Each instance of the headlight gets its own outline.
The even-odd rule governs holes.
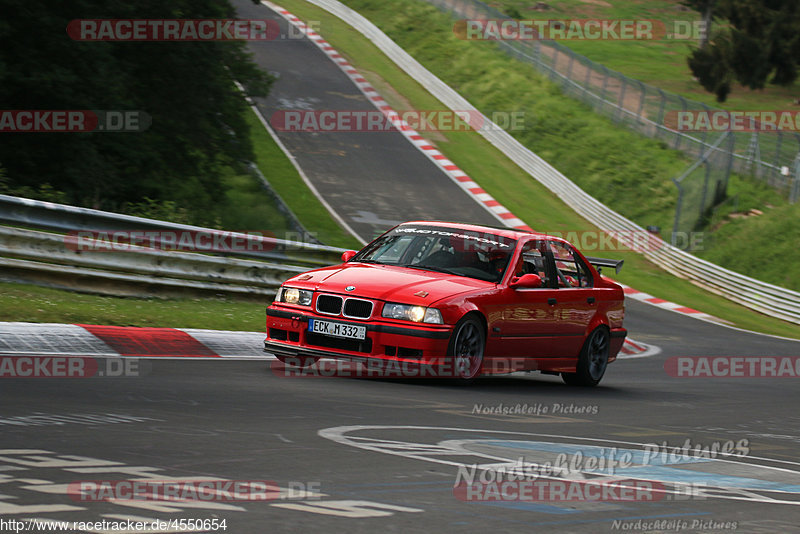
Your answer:
[[[276,301],[291,304],[309,306],[312,301],[313,291],[305,290],[294,288],[289,288],[285,287],[280,290]]]
[[[435,324],[443,324],[441,312],[437,309],[420,306],[408,305],[396,303],[386,303],[383,308],[382,316],[388,318]]]

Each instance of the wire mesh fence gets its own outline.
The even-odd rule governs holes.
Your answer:
[[[734,140],[733,133],[727,132],[721,135],[717,141],[702,154],[700,158],[679,177],[672,179],[678,190],[678,196],[671,240],[674,247],[684,248],[686,243],[681,241],[682,237],[702,228],[705,222],[712,215],[712,209],[726,199],[727,184],[732,160],[729,156]]]
[[[794,203],[800,195],[800,166],[796,163],[800,152],[800,133],[791,131],[747,132],[740,131],[726,132],[724,146],[719,146],[720,132],[706,131],[684,131],[675,127],[674,118],[678,112],[692,112],[709,113],[720,110],[649,85],[621,74],[591,60],[552,40],[497,40],[500,47],[511,55],[532,65],[562,87],[564,93],[589,105],[596,112],[649,137],[659,139],[671,148],[680,150],[699,160],[714,173],[731,171],[752,176],[783,192]],[[441,10],[451,13],[455,19],[486,20],[510,19],[507,15],[477,0],[425,0]],[[693,179],[681,177],[687,188]],[[717,198],[716,191],[710,198]],[[696,167],[692,172],[701,172]]]

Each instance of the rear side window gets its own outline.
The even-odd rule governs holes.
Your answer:
[[[557,282],[558,288],[589,287],[593,287],[593,280],[589,270],[583,261],[574,251],[570,246],[557,242],[550,241],[549,246],[554,258]]]

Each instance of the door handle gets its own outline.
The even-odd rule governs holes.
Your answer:
[[[587,301],[589,304],[594,304],[596,300],[595,297],[589,297],[588,296]]]
[[[556,298],[548,298],[548,304],[552,306],[556,304],[557,304],[557,302]]]

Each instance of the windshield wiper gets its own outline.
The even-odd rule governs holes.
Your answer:
[[[423,270],[427,270],[436,272],[440,272],[453,275],[460,276],[467,276],[463,274],[444,267],[433,266],[421,264],[405,264],[401,267],[406,267],[414,269]]]

